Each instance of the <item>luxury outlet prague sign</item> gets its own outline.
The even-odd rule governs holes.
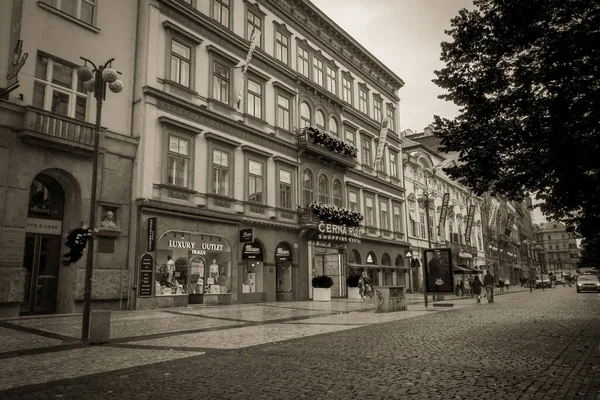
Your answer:
[[[189,249],[192,255],[206,255],[206,251],[224,251],[224,244],[206,243],[201,243],[198,250],[195,242],[188,241],[168,240],[168,248],[174,248]]]
[[[339,225],[322,222],[320,222],[318,226],[318,232],[317,239],[321,241],[340,242],[361,243],[360,238],[364,232],[359,228],[348,227],[344,225]]]

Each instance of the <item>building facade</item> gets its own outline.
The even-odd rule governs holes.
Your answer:
[[[78,311],[82,305],[86,257],[68,266],[61,264],[68,249],[64,244],[69,231],[89,223],[94,139],[95,99],[78,78],[77,68],[83,64],[80,56],[103,63],[114,57],[113,67],[122,73],[123,90],[119,95],[108,94],[104,109],[100,142],[97,216],[96,227],[105,221],[99,233],[92,295],[95,301],[106,303],[106,307],[117,307],[127,298],[127,266],[132,170],[138,141],[131,137],[131,105],[133,100],[135,27],[137,11],[135,2],[71,0],[14,1],[0,1],[0,160],[0,315],[13,316],[23,313],[68,313]]]
[[[536,240],[540,244],[544,251],[544,256],[543,263],[545,272],[561,272],[575,274],[580,257],[580,252],[577,243],[577,238],[575,234],[566,231],[566,226],[559,222],[549,222],[536,225],[535,230]]]
[[[222,304],[311,299],[313,276],[327,275],[333,278],[332,297],[347,297],[347,277],[367,270],[376,284],[404,283],[404,255],[408,246],[404,231],[402,171],[399,162],[401,149],[398,133],[398,91],[404,83],[308,1],[242,0],[143,0],[140,4],[133,134],[141,136],[134,179],[133,210],[131,251],[135,256],[130,263],[132,308],[168,307],[193,303]],[[366,216],[362,229],[345,229],[320,217],[314,212],[334,206],[352,210]],[[391,118],[382,163],[376,170],[373,166],[382,117]],[[241,74],[254,41],[255,45],[245,77]]]

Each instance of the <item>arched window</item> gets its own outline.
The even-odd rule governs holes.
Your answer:
[[[320,175],[319,178],[318,188],[319,192],[319,202],[323,204],[325,204],[329,202],[328,191],[328,181],[326,176],[324,175]]]
[[[303,128],[310,127],[311,125],[311,113],[310,108],[307,103],[301,103],[300,110],[301,121],[300,122],[300,127]]]
[[[318,110],[316,113],[316,127],[324,131],[325,129],[325,119],[324,115],[322,111]]]
[[[382,256],[381,265],[389,266],[393,265],[391,263],[391,258],[388,253],[384,253]]]
[[[313,183],[313,175],[309,170],[305,170],[303,174],[303,200],[304,206],[308,206],[313,200],[313,190],[314,192]]]
[[[334,136],[339,137],[339,133],[338,126],[336,119],[332,118],[330,118],[329,125],[329,130],[330,134]]]
[[[347,260],[352,263],[359,264],[361,264],[361,257],[359,252],[355,249],[353,249],[349,254],[349,258],[351,259]]]
[[[342,189],[342,185],[340,181],[336,179],[333,183],[332,187],[333,199],[333,204],[338,206],[341,207],[343,206]]]

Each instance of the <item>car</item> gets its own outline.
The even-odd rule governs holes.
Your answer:
[[[597,292],[600,293],[600,281],[597,276],[593,275],[582,275],[577,278],[576,289],[578,293],[585,291]]]
[[[536,289],[543,288],[551,288],[552,286],[551,281],[549,275],[542,275],[541,277],[539,276],[535,276],[535,285]]]

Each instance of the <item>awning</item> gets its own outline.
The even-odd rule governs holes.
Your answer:
[[[409,267],[397,266],[392,266],[373,264],[360,264],[352,263],[348,262],[346,266],[354,268],[373,269],[383,269],[404,270],[410,270],[410,268]]]
[[[465,266],[461,266],[457,265],[458,266],[454,266],[454,273],[457,274],[477,274],[481,272]]]

